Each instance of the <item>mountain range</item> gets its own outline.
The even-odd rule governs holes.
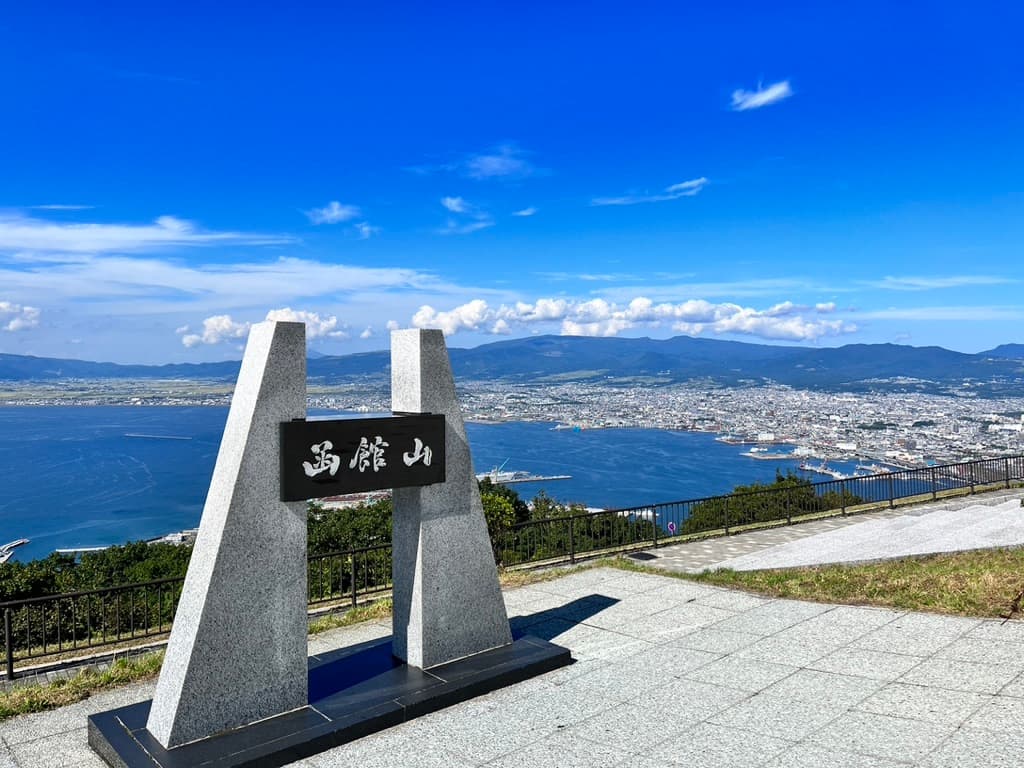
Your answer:
[[[699,380],[724,385],[771,382],[815,389],[916,389],[924,391],[948,391],[950,387],[973,387],[981,394],[1024,394],[1024,344],[1006,344],[978,354],[961,353],[934,346],[923,347],[889,344],[856,344],[827,348],[768,345],[680,336],[667,339],[633,338],[598,338],[549,335],[500,341],[468,349],[450,348],[453,371],[459,380],[497,380],[544,383],[578,381],[601,381],[609,384],[670,383]],[[76,379],[172,379],[233,381],[239,371],[240,361],[154,365],[131,365],[0,354],[0,380],[25,382]],[[387,377],[390,359],[388,350],[339,356],[311,355],[308,364],[309,379],[328,384],[369,377]]]

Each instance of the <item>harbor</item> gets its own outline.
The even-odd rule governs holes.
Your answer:
[[[30,543],[29,539],[22,538],[0,546],[0,564],[6,563],[13,555],[17,548]]]

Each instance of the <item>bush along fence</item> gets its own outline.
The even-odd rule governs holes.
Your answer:
[[[493,533],[497,564],[508,567],[536,563],[575,562],[578,558],[608,552],[654,547],[696,535],[728,534],[761,524],[784,524],[809,517],[842,514],[908,499],[935,499],[945,492],[1011,484],[1024,480],[1024,457],[1020,455],[811,483],[795,476],[780,477],[774,485],[712,497],[530,520]],[[0,667],[13,680],[16,665],[156,636],[169,632],[184,579],[171,579],[0,603],[3,619],[3,654]],[[357,605],[358,600],[391,590],[391,549],[388,543],[309,557],[308,598],[311,606],[342,602]]]

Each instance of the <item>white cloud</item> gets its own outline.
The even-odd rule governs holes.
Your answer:
[[[289,306],[281,309],[270,310],[267,314],[265,320],[272,321],[303,322],[306,326],[306,337],[308,342],[320,338],[330,338],[341,339],[348,338],[348,333],[343,327],[339,329],[339,322],[337,316],[322,317],[316,312],[292,310]]]
[[[462,331],[509,334],[513,327],[543,324],[559,324],[562,335],[613,336],[635,327],[659,328],[667,326],[677,331],[694,335],[710,333],[750,335],[763,338],[807,341],[827,336],[853,332],[857,327],[842,320],[805,319],[804,314],[820,312],[814,308],[789,302],[779,303],[762,310],[730,303],[714,304],[702,299],[658,303],[639,295],[623,306],[599,298],[583,301],[567,299],[542,298],[533,303],[519,302],[494,308],[479,298],[445,312],[427,305],[422,306],[411,319],[414,327],[438,327],[447,335]]]
[[[95,206],[89,205],[67,204],[47,204],[43,205],[28,206],[30,209],[35,210],[66,211],[76,211],[93,209]]]
[[[675,200],[680,198],[696,196],[709,182],[707,178],[702,177],[671,185],[661,193],[651,194],[632,194],[615,197],[606,197],[594,198],[590,204],[594,206],[622,206]]]
[[[0,259],[0,284],[22,303],[79,302],[79,306],[102,306],[104,311],[131,314],[187,311],[198,313],[216,314],[234,309],[267,308],[284,303],[316,298],[336,300],[339,295],[352,295],[375,291],[455,291],[454,287],[440,282],[432,275],[410,269],[360,267],[283,257],[272,261],[190,265],[178,261],[122,256],[87,256],[65,263],[40,262],[5,266]]]
[[[521,217],[529,217],[535,215],[539,210],[535,207],[531,206],[529,207],[515,211],[511,214],[514,216]]]
[[[268,245],[294,242],[294,237],[249,233],[205,231],[191,222],[171,216],[160,216],[151,224],[121,224],[56,222],[22,214],[0,213],[0,250],[23,251],[26,258],[36,253],[84,254],[150,252],[170,247],[224,245]]]
[[[413,316],[411,321],[413,326],[419,328],[439,328],[447,335],[451,335],[461,330],[479,330],[481,325],[491,320],[493,315],[486,302],[480,299],[475,299],[450,311],[438,312],[428,305],[422,306]]]
[[[536,170],[532,164],[526,159],[526,153],[514,145],[506,144],[497,147],[491,151],[474,155],[468,158],[464,165],[464,172],[470,177],[475,179],[508,178],[524,178],[534,174]]]
[[[441,199],[441,205],[449,211],[453,213],[468,213],[472,208],[464,198],[460,197],[456,197],[446,196]]]
[[[735,111],[742,111],[764,107],[781,101],[793,95],[789,80],[784,80],[765,87],[759,85],[757,91],[748,91],[740,88],[732,92],[731,108]]]
[[[196,347],[201,344],[212,345],[245,337],[251,328],[251,323],[245,322],[235,322],[229,314],[210,316],[203,321],[203,330],[201,334],[184,334],[181,340],[183,345],[188,348]]]
[[[373,328],[368,326],[359,334],[359,338],[364,340],[369,339],[374,337],[375,335]]]
[[[362,240],[368,239],[380,233],[381,229],[380,227],[370,225],[368,222],[361,222],[354,225],[359,238]]]
[[[1016,282],[1012,279],[994,276],[976,275],[962,275],[945,277],[925,276],[909,276],[899,277],[887,276],[881,280],[867,282],[871,287],[901,291],[917,291],[975,286],[1010,284]]]
[[[41,312],[38,308],[14,303],[7,301],[0,301],[0,330],[12,332],[27,330],[38,326]]]
[[[357,218],[361,215],[361,209],[357,206],[346,204],[342,204],[337,201],[330,201],[327,205],[321,208],[315,208],[305,213],[313,224],[332,224],[344,222]]]
[[[488,215],[482,214],[472,221],[465,222],[452,219],[447,220],[445,226],[438,230],[438,233],[444,235],[457,235],[468,234],[488,228],[494,225],[494,220]]]
[[[386,324],[386,330],[391,331],[400,330],[401,326],[399,322],[394,320],[388,320]]]
[[[1016,306],[987,306],[943,306],[892,308],[862,312],[857,315],[866,319],[928,321],[984,322],[993,321],[1024,321],[1024,307]]]

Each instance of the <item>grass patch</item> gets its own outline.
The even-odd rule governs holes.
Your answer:
[[[381,618],[386,618],[392,615],[393,604],[391,598],[384,598],[379,600],[347,610],[343,613],[331,613],[310,622],[309,627],[309,634],[313,635],[322,633],[333,629],[345,627],[371,620]]]
[[[995,549],[905,558],[896,560],[858,565],[835,565],[742,572],[721,570],[697,574],[672,574],[689,580],[777,597],[844,604],[884,606],[901,610],[987,618],[1006,618],[1015,598],[1024,587],[1024,549]],[[616,567],[667,575],[666,571],[628,563]]]
[[[53,709],[83,700],[98,692],[153,678],[158,674],[164,657],[163,650],[129,659],[118,659],[107,669],[100,672],[89,669],[84,670],[73,677],[39,685],[19,686],[0,692],[0,721],[15,716]]]

